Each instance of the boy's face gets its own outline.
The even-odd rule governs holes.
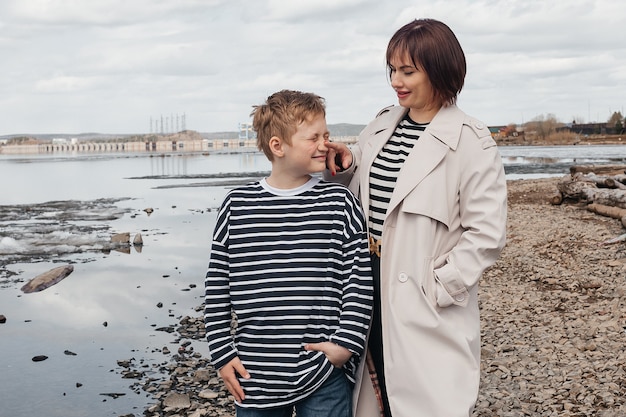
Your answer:
[[[323,171],[326,166],[326,156],[328,149],[323,142],[329,139],[329,133],[324,115],[317,115],[297,125],[297,129],[291,139],[291,145],[284,144],[285,157],[284,161],[295,175],[304,175]]]

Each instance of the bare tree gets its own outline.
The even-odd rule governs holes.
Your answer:
[[[533,119],[525,124],[525,130],[528,131],[534,132],[539,139],[545,139],[552,134],[556,132],[557,127],[564,125],[560,122],[559,122],[554,114],[549,113],[546,115],[541,115],[537,116]]]
[[[613,113],[609,119],[608,118],[607,126],[612,127],[616,127],[616,129],[619,125],[620,129],[623,125],[624,119],[624,117],[621,112],[617,111],[618,112],[613,112]]]

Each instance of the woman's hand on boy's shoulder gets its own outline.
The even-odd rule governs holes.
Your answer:
[[[329,361],[336,367],[339,368],[343,366],[350,358],[352,356],[352,352],[346,348],[332,342],[322,342],[318,343],[314,343],[306,344],[304,348],[308,351],[320,351],[324,353]]]
[[[228,390],[234,397],[237,402],[242,402],[245,398],[245,394],[238,380],[238,374],[245,379],[251,378],[249,374],[238,357],[235,357],[225,365],[219,369],[218,374],[224,382]]]

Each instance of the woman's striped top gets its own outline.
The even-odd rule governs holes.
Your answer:
[[[348,349],[354,354],[344,368],[348,377],[353,380],[356,366],[363,352],[372,306],[372,282],[364,217],[358,201],[345,187],[312,178],[307,184],[294,190],[273,190],[264,180],[234,189],[227,195],[218,215],[205,284],[205,324],[211,360],[217,370],[238,355],[251,376],[250,380],[239,379],[247,398],[240,405],[245,407],[264,408],[291,404],[307,396],[321,385],[334,368],[322,352],[304,351],[304,344],[331,341]],[[236,316],[236,330],[231,334],[232,312]]]
[[[428,124],[419,124],[410,119],[408,112],[398,125],[391,137],[378,154],[370,170],[370,198],[368,224],[370,236],[377,241],[381,240],[383,225],[389,203],[400,171],[409,153]]]

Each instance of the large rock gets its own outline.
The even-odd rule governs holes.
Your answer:
[[[25,293],[39,292],[59,282],[73,272],[74,268],[73,265],[64,265],[50,270],[33,278],[20,289]]]
[[[112,244],[123,245],[130,245],[130,234],[129,232],[125,232],[123,233],[118,233],[111,236],[111,242]]]

